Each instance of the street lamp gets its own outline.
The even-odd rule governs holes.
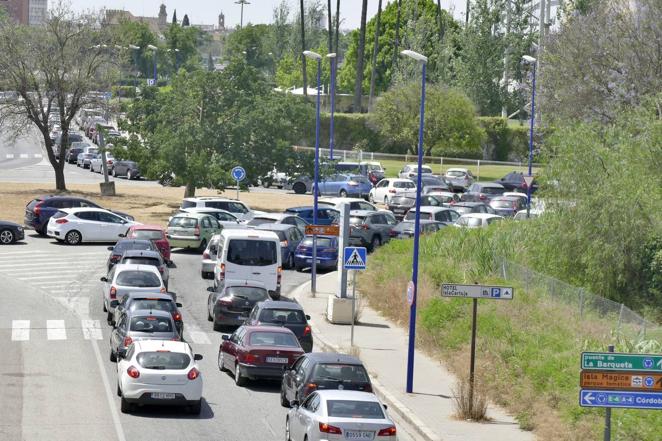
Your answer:
[[[132,57],[133,63],[137,68],[138,64],[137,57],[137,52],[133,52],[141,49],[140,47],[129,43],[128,48],[132,50]],[[136,78],[134,83],[134,87],[137,87],[138,77],[139,74],[140,73],[136,74]],[[137,72],[139,72],[139,68],[138,67]]]
[[[303,56],[316,60],[317,64],[317,89],[316,112],[316,129],[315,152],[315,163],[313,189],[313,197],[314,201],[313,210],[313,225],[317,225],[318,217],[318,194],[319,166],[319,148],[320,126],[320,104],[321,60],[321,55],[311,51],[304,51]],[[316,292],[317,240],[317,235],[313,234],[312,254],[311,277],[311,292],[314,296]]]
[[[408,295],[410,304],[409,337],[407,367],[406,392],[411,394],[413,390],[414,356],[415,352],[415,343],[416,321],[418,266],[420,230],[420,211],[422,179],[423,141],[424,125],[425,93],[427,57],[410,50],[405,50],[400,53],[421,63],[422,67],[422,83],[420,109],[420,117],[418,147],[418,168],[416,190],[416,204],[414,234],[414,243],[412,273],[411,283],[408,287]]]
[[[154,86],[158,85],[157,84],[157,52],[158,48],[155,46],[151,44],[147,46],[147,48],[153,51],[154,67],[153,65],[154,79]]]
[[[252,4],[246,0],[239,0],[234,2],[237,4],[241,5],[241,14],[240,25],[240,29],[243,28],[243,15],[244,5]]]
[[[333,161],[334,137],[334,123],[335,101],[335,94],[336,60],[336,53],[330,53],[326,55],[328,59],[329,58],[331,66],[330,93],[330,127],[329,134],[330,132],[329,149],[329,159]]]
[[[535,99],[536,79],[537,59],[528,55],[523,55],[522,58],[524,62],[532,66],[532,94],[530,118],[529,150],[528,165],[528,176],[531,177],[532,175],[533,142],[535,115]],[[527,220],[530,216],[531,198],[531,185],[527,185]]]

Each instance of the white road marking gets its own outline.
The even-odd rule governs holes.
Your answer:
[[[86,340],[100,340],[103,338],[102,333],[100,322],[99,320],[93,320],[85,319],[81,321],[82,327],[83,335]]]
[[[13,320],[12,323],[12,338],[11,336],[12,341],[28,341],[30,337],[30,320]]]
[[[41,276],[33,276],[25,275],[22,277],[17,277],[18,280],[25,281],[37,280],[52,279],[62,279],[62,274],[77,274],[81,271],[62,271],[55,273],[44,273],[49,275]]]
[[[66,340],[67,336],[66,335],[65,320],[47,320],[47,340]]]
[[[38,159],[43,157],[43,155],[41,154],[34,154],[33,156],[34,158],[38,158]]]
[[[89,304],[90,300],[89,297],[79,297],[76,296],[72,297],[55,297],[56,300],[62,304],[67,308],[73,311],[77,314],[82,317],[87,317],[89,314]]]
[[[21,154],[18,156],[22,159],[26,159],[29,158],[29,155],[27,154]]]
[[[6,158],[8,159],[12,159],[14,158],[14,154],[6,154]]]
[[[68,268],[79,267],[78,271],[81,271],[81,266],[93,266],[89,264],[95,263],[99,264],[99,259],[82,259],[74,261],[68,261],[54,262],[51,260],[46,259],[41,261],[30,260],[29,262],[13,262],[8,260],[4,261],[0,261],[0,268],[14,269],[16,268],[44,267],[49,269],[61,267]],[[13,259],[23,259],[23,256],[19,257],[17,256]]]
[[[126,440],[117,410],[116,405],[116,401],[113,389],[111,389],[109,380],[106,372],[105,365],[102,359],[98,345],[96,341],[92,339],[91,343],[94,351],[97,364],[102,380],[106,394],[107,403],[109,407],[118,441],[126,441]]]

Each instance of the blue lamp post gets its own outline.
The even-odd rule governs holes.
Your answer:
[[[330,127],[329,134],[330,132],[329,149],[329,159],[333,161],[333,153],[335,141],[334,138],[334,124],[335,102],[335,92],[336,70],[336,53],[329,53],[327,56],[330,60],[331,77],[330,82]]]
[[[532,95],[530,119],[529,149],[528,166],[528,176],[531,177],[532,175],[533,143],[535,116],[535,102],[536,80],[537,59],[528,55],[523,55],[522,58],[526,63],[532,65]],[[527,219],[530,215],[531,199],[531,185],[527,185]]]
[[[314,179],[313,186],[313,224],[317,226],[318,218],[318,203],[319,157],[320,120],[320,105],[321,73],[321,55],[311,51],[303,51],[304,56],[316,60],[317,64],[317,87],[316,110],[316,129]],[[311,292],[314,296],[316,292],[317,240],[317,236],[313,234],[312,254],[311,277]]]
[[[418,169],[416,191],[416,201],[413,260],[412,271],[412,277],[410,286],[412,291],[411,295],[410,306],[409,335],[407,367],[406,392],[413,393],[413,380],[415,345],[416,322],[417,292],[418,266],[420,227],[420,213],[422,177],[423,148],[424,119],[426,74],[427,57],[410,50],[405,50],[400,53],[421,63],[422,69],[422,81],[420,111],[419,137],[418,142]]]

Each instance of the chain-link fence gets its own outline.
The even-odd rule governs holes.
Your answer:
[[[607,321],[617,334],[635,334],[645,338],[647,331],[659,329],[659,325],[647,320],[624,305],[594,294],[555,278],[535,271],[525,266],[503,259],[497,259],[497,267],[501,277],[505,280],[512,280],[521,284],[528,293],[534,291],[538,294],[547,295],[555,301],[560,300],[565,304],[573,308],[580,319],[587,318],[593,318]]]

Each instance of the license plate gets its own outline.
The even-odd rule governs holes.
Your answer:
[[[374,436],[374,432],[370,431],[346,431],[344,432],[345,436],[345,439],[352,440],[364,441],[367,440],[373,440]]]
[[[156,399],[175,399],[175,393],[152,393],[151,396],[151,398]]]
[[[288,358],[276,357],[266,357],[266,361],[270,363],[288,363]]]
[[[396,213],[404,213],[405,210],[403,209],[394,209],[393,212]]]

